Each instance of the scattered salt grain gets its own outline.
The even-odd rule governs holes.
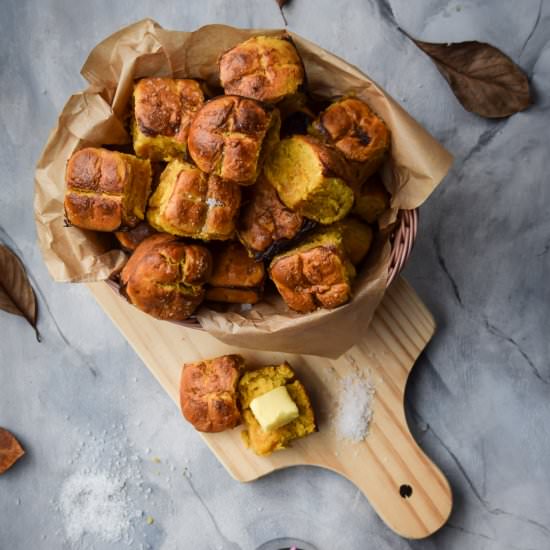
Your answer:
[[[354,374],[343,377],[340,383],[339,401],[335,419],[335,424],[337,432],[340,438],[356,442],[362,441],[368,436],[369,425],[372,418],[372,403],[374,395],[374,388],[368,379],[361,375]]]
[[[78,472],[66,479],[62,487],[60,497],[60,508],[65,519],[65,528],[67,536],[70,542],[75,543],[85,534],[94,535],[107,542],[119,541],[129,530],[131,517],[126,502],[127,497],[124,481],[120,478],[105,472],[88,473]]]
[[[134,500],[143,494],[138,482],[142,477],[139,460],[134,460],[136,456],[135,451],[127,438],[117,433],[115,424],[112,430],[104,430],[96,438],[88,439],[77,444],[74,456],[70,458],[71,471],[62,484],[56,499],[50,499],[50,504],[61,517],[65,533],[65,542],[63,547],[81,548],[85,541],[87,546],[89,537],[108,543],[116,542],[135,547],[132,542],[135,523],[139,513],[134,506]]]
[[[209,197],[205,201],[208,207],[221,207],[226,206],[224,202],[218,199],[213,197]]]

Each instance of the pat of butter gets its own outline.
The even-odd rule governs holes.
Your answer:
[[[261,427],[265,431],[269,431],[274,430],[291,422],[299,416],[299,412],[297,406],[290,396],[285,386],[280,386],[252,400],[250,404],[250,408]]]

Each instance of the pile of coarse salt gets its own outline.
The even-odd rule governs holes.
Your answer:
[[[110,473],[105,471],[89,472],[80,471],[74,474],[66,479],[61,489],[59,500],[59,506],[64,518],[65,529],[68,540],[72,543],[79,541],[84,534],[94,535],[107,542],[119,541],[129,532],[131,515],[128,505],[128,498],[123,477],[116,473]]]
[[[373,385],[362,375],[354,374],[343,377],[340,382],[338,406],[335,417],[335,425],[337,433],[340,438],[356,442],[362,441],[367,437],[369,429],[369,425],[373,415],[372,406],[375,390]]]
[[[56,509],[61,515],[67,541],[72,547],[84,541],[84,537],[92,537],[108,543],[119,542],[134,548],[134,525],[136,520],[144,515],[143,511],[136,509],[135,502],[136,492],[143,493],[143,478],[140,465],[140,458],[134,453],[130,444],[124,434],[124,425],[113,425],[109,431],[105,430],[100,434],[95,434],[88,430],[77,449],[69,464],[75,468],[62,483],[56,505]],[[146,489],[144,493],[146,497],[150,489]]]

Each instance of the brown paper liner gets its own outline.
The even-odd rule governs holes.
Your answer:
[[[65,106],[37,164],[35,179],[35,217],[39,242],[49,272],[55,281],[76,282],[104,280],[123,266],[128,257],[116,248],[111,236],[65,226],[63,203],[65,164],[74,151],[88,145],[124,144],[131,142],[123,124],[129,108],[134,79],[146,76],[167,76],[205,79],[211,85],[218,85],[217,61],[221,53],[251,36],[259,34],[280,34],[281,30],[244,30],[221,25],[209,25],[191,33],[165,30],[152,20],[146,19],[120,30],[96,46],[80,71],[90,85],[87,90],[73,95]],[[291,312],[280,298],[272,296],[248,311],[229,311],[221,313],[202,306],[197,316],[204,329],[226,343],[249,348],[337,357],[354,343],[366,329],[385,292],[389,262],[390,245],[386,236],[381,238],[355,282],[353,302],[331,311],[320,310],[306,316]],[[392,194],[392,213],[385,219],[389,224],[399,209],[413,209],[421,205],[446,175],[452,162],[452,156],[383,90],[355,67],[297,35],[290,33],[304,61],[310,91],[317,96],[328,99],[352,93],[368,103],[386,122],[392,133],[391,155],[383,170],[384,182]]]

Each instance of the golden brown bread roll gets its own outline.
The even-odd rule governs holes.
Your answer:
[[[148,238],[139,245],[121,272],[122,292],[131,303],[143,311],[159,319],[178,321],[188,318],[203,300],[204,294],[203,286],[210,274],[212,262],[210,253],[204,246],[184,243],[173,236],[159,233]]]
[[[115,232],[115,236],[121,245],[123,249],[131,252],[135,250],[140,243],[147,238],[157,233],[158,232],[146,222],[140,222],[137,226],[129,230]]]
[[[238,233],[239,239],[257,259],[268,258],[278,253],[286,247],[291,246],[291,241],[313,227],[314,223],[306,219],[298,213],[286,207],[279,198],[275,189],[264,176],[260,176],[256,184],[247,191],[246,202],[241,210]]]
[[[244,359],[238,355],[227,355],[208,360],[185,364],[182,369],[180,381],[180,403],[183,415],[197,430],[204,432],[220,432],[238,425],[240,420],[240,414],[237,402],[237,386],[244,363]]]
[[[299,246],[275,257],[270,264],[269,273],[279,292],[289,307],[294,310],[303,313],[308,313],[320,307],[331,309],[347,302],[351,297],[351,282],[355,275],[355,270],[345,253],[341,231],[330,228],[315,233]]]
[[[188,79],[156,78],[142,78],[135,84],[133,96],[134,108],[132,123],[132,129],[134,149],[138,156],[148,158],[155,161],[168,160],[179,157],[184,158],[187,151],[187,141],[190,124],[197,112],[204,103],[204,95],[200,85],[197,81]]]
[[[356,197],[353,213],[356,214],[369,223],[375,223],[385,211],[389,209],[390,205],[390,195],[386,189],[380,177],[376,175],[367,180]]]
[[[198,167],[205,172],[214,174],[226,180],[245,185],[253,184],[256,180],[266,153],[277,142],[280,125],[280,118],[277,110],[251,99],[234,96],[221,96],[207,102],[198,113],[191,125],[188,142],[189,153]]]
[[[341,154],[335,149],[328,146],[311,136],[297,135],[280,141],[266,159],[264,173],[268,181],[275,187],[282,202],[288,207],[306,217],[326,225],[342,219],[353,207],[354,194],[348,183],[349,173],[348,168]]]
[[[174,159],[166,167],[161,175],[159,185],[149,200],[147,219],[156,230],[176,235],[206,240],[216,239],[221,240],[229,239],[234,235],[241,197],[240,187],[232,182],[226,181],[213,174],[206,174],[193,165]]]
[[[131,155],[105,149],[88,147],[75,152],[68,161],[66,169],[66,190],[64,204],[67,221],[71,224],[85,229],[108,232],[134,227],[145,217],[145,208],[151,185],[151,166],[149,160],[141,160]]]
[[[257,303],[261,298],[265,276],[265,268],[263,263],[256,261],[248,255],[247,250],[238,242],[223,244],[213,248],[213,267],[211,275],[208,280],[209,286],[206,292],[206,299],[213,301],[236,303]]]
[[[345,157],[350,162],[354,172],[356,183],[361,184],[378,169],[384,159],[390,144],[390,132],[383,120],[375,114],[365,102],[355,98],[344,98],[334,103],[324,110],[312,124],[309,131],[317,137],[336,147]]]
[[[280,37],[270,36],[255,36],[237,45],[222,55],[219,62],[220,80],[226,94],[238,95],[255,99],[268,103],[275,103],[296,93],[304,82],[305,74],[302,61],[289,35],[285,35]]]

